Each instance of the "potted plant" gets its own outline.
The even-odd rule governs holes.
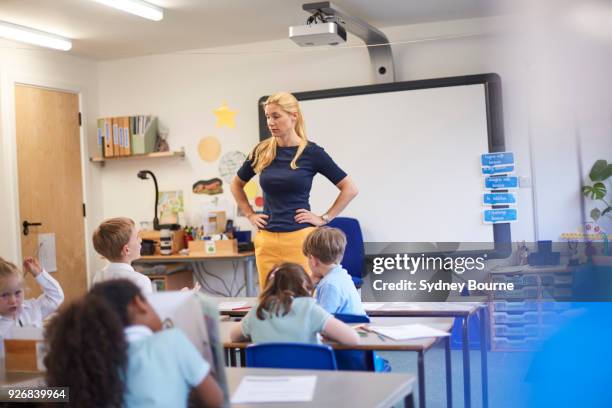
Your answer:
[[[611,189],[605,182],[612,177],[612,165],[605,160],[597,160],[592,167],[589,173],[589,178],[591,183],[582,187],[582,194],[594,202],[594,207],[590,210],[589,214],[599,231],[593,231],[600,233],[604,242],[604,254],[608,255],[608,241],[607,237],[608,231],[608,222],[612,221],[612,200],[609,193]],[[607,263],[612,263],[612,257],[604,257],[610,259],[598,260]]]

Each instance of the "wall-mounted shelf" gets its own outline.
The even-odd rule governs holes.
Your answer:
[[[184,158],[185,154],[184,148],[177,151],[155,152],[146,154],[125,156],[107,157],[90,157],[90,161],[93,163],[100,163],[103,167],[106,161],[113,161],[124,160],[139,159],[160,158],[175,157],[179,157]]]

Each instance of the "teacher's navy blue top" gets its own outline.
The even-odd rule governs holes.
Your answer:
[[[347,175],[319,145],[309,142],[297,162],[298,169],[291,169],[290,164],[297,151],[297,146],[291,147],[276,147],[276,158],[260,173],[260,184],[264,194],[264,213],[269,216],[265,230],[273,232],[293,232],[313,225],[306,223],[300,224],[295,221],[296,210],[301,209],[310,210],[309,198],[314,176],[319,172],[335,185],[344,179]],[[252,167],[252,160],[247,159],[237,173],[238,177],[246,183],[256,174]]]

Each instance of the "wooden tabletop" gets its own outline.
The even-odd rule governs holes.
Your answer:
[[[212,260],[235,259],[240,259],[254,256],[255,253],[252,251],[244,252],[232,254],[214,254],[198,253],[194,253],[187,255],[152,255],[142,256],[134,262],[161,261],[165,261],[169,262],[178,261],[201,260]]]
[[[467,297],[455,298],[462,301],[451,301],[451,297],[448,302],[362,302],[368,315],[372,317],[458,317],[467,316],[473,313],[483,306],[487,300],[487,296],[476,296],[474,297]],[[252,297],[213,297],[212,299],[218,303],[246,303],[246,306],[252,306],[256,304],[258,298]],[[220,310],[220,314],[235,317],[240,317],[246,315],[248,309],[224,308]],[[374,305],[379,304],[381,305],[375,309],[368,310],[368,306]],[[468,298],[471,301],[463,301]]]
[[[394,316],[401,317],[450,317],[467,316],[478,310],[485,303],[479,302],[363,302],[364,306],[368,315],[372,317],[377,316],[381,316],[390,317]],[[381,303],[380,307],[370,308]]]
[[[20,382],[28,381],[26,382],[34,381],[40,385],[44,384],[44,377],[45,373],[41,372],[6,372],[4,359],[2,358],[0,361],[0,386],[18,386]]]
[[[367,333],[365,337],[360,337],[360,344],[352,346],[343,345],[333,342],[325,342],[335,349],[370,350],[405,351],[424,351],[428,349],[437,342],[440,338],[427,338],[411,340],[401,340],[383,339],[373,333]],[[377,317],[371,319],[371,325],[388,326],[393,326],[413,324],[417,323],[448,332],[451,330],[454,322],[453,318],[406,317]],[[240,324],[240,322],[223,321],[220,324],[220,338],[225,348],[246,348],[251,342],[232,342],[230,336],[230,332],[233,327]]]
[[[234,394],[244,376],[298,376],[313,375],[317,377],[313,400],[308,402],[291,402],[263,404],[232,404],[231,407],[238,408],[256,407],[260,408],[264,406],[313,408],[328,407],[379,408],[388,408],[399,402],[405,397],[411,394],[415,380],[415,375],[406,373],[378,373],[350,371],[311,370],[253,368],[237,368],[231,367],[226,369],[230,395]]]

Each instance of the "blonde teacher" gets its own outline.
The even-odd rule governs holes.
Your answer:
[[[271,95],[263,104],[268,128],[272,136],[257,144],[232,181],[231,191],[240,208],[258,232],[254,239],[255,251],[260,287],[263,288],[267,275],[275,264],[283,262],[296,262],[309,271],[306,257],[302,254],[302,244],[306,236],[316,227],[326,224],[340,213],[358,193],[356,186],[349,176],[345,173],[321,147],[307,139],[304,126],[304,120],[297,100],[292,94],[283,92]],[[339,189],[339,193],[332,205],[324,214],[318,215],[310,211],[309,197],[313,178],[317,173],[322,174]],[[244,190],[244,185],[258,173],[264,199],[264,214],[257,214],[250,205]]]

